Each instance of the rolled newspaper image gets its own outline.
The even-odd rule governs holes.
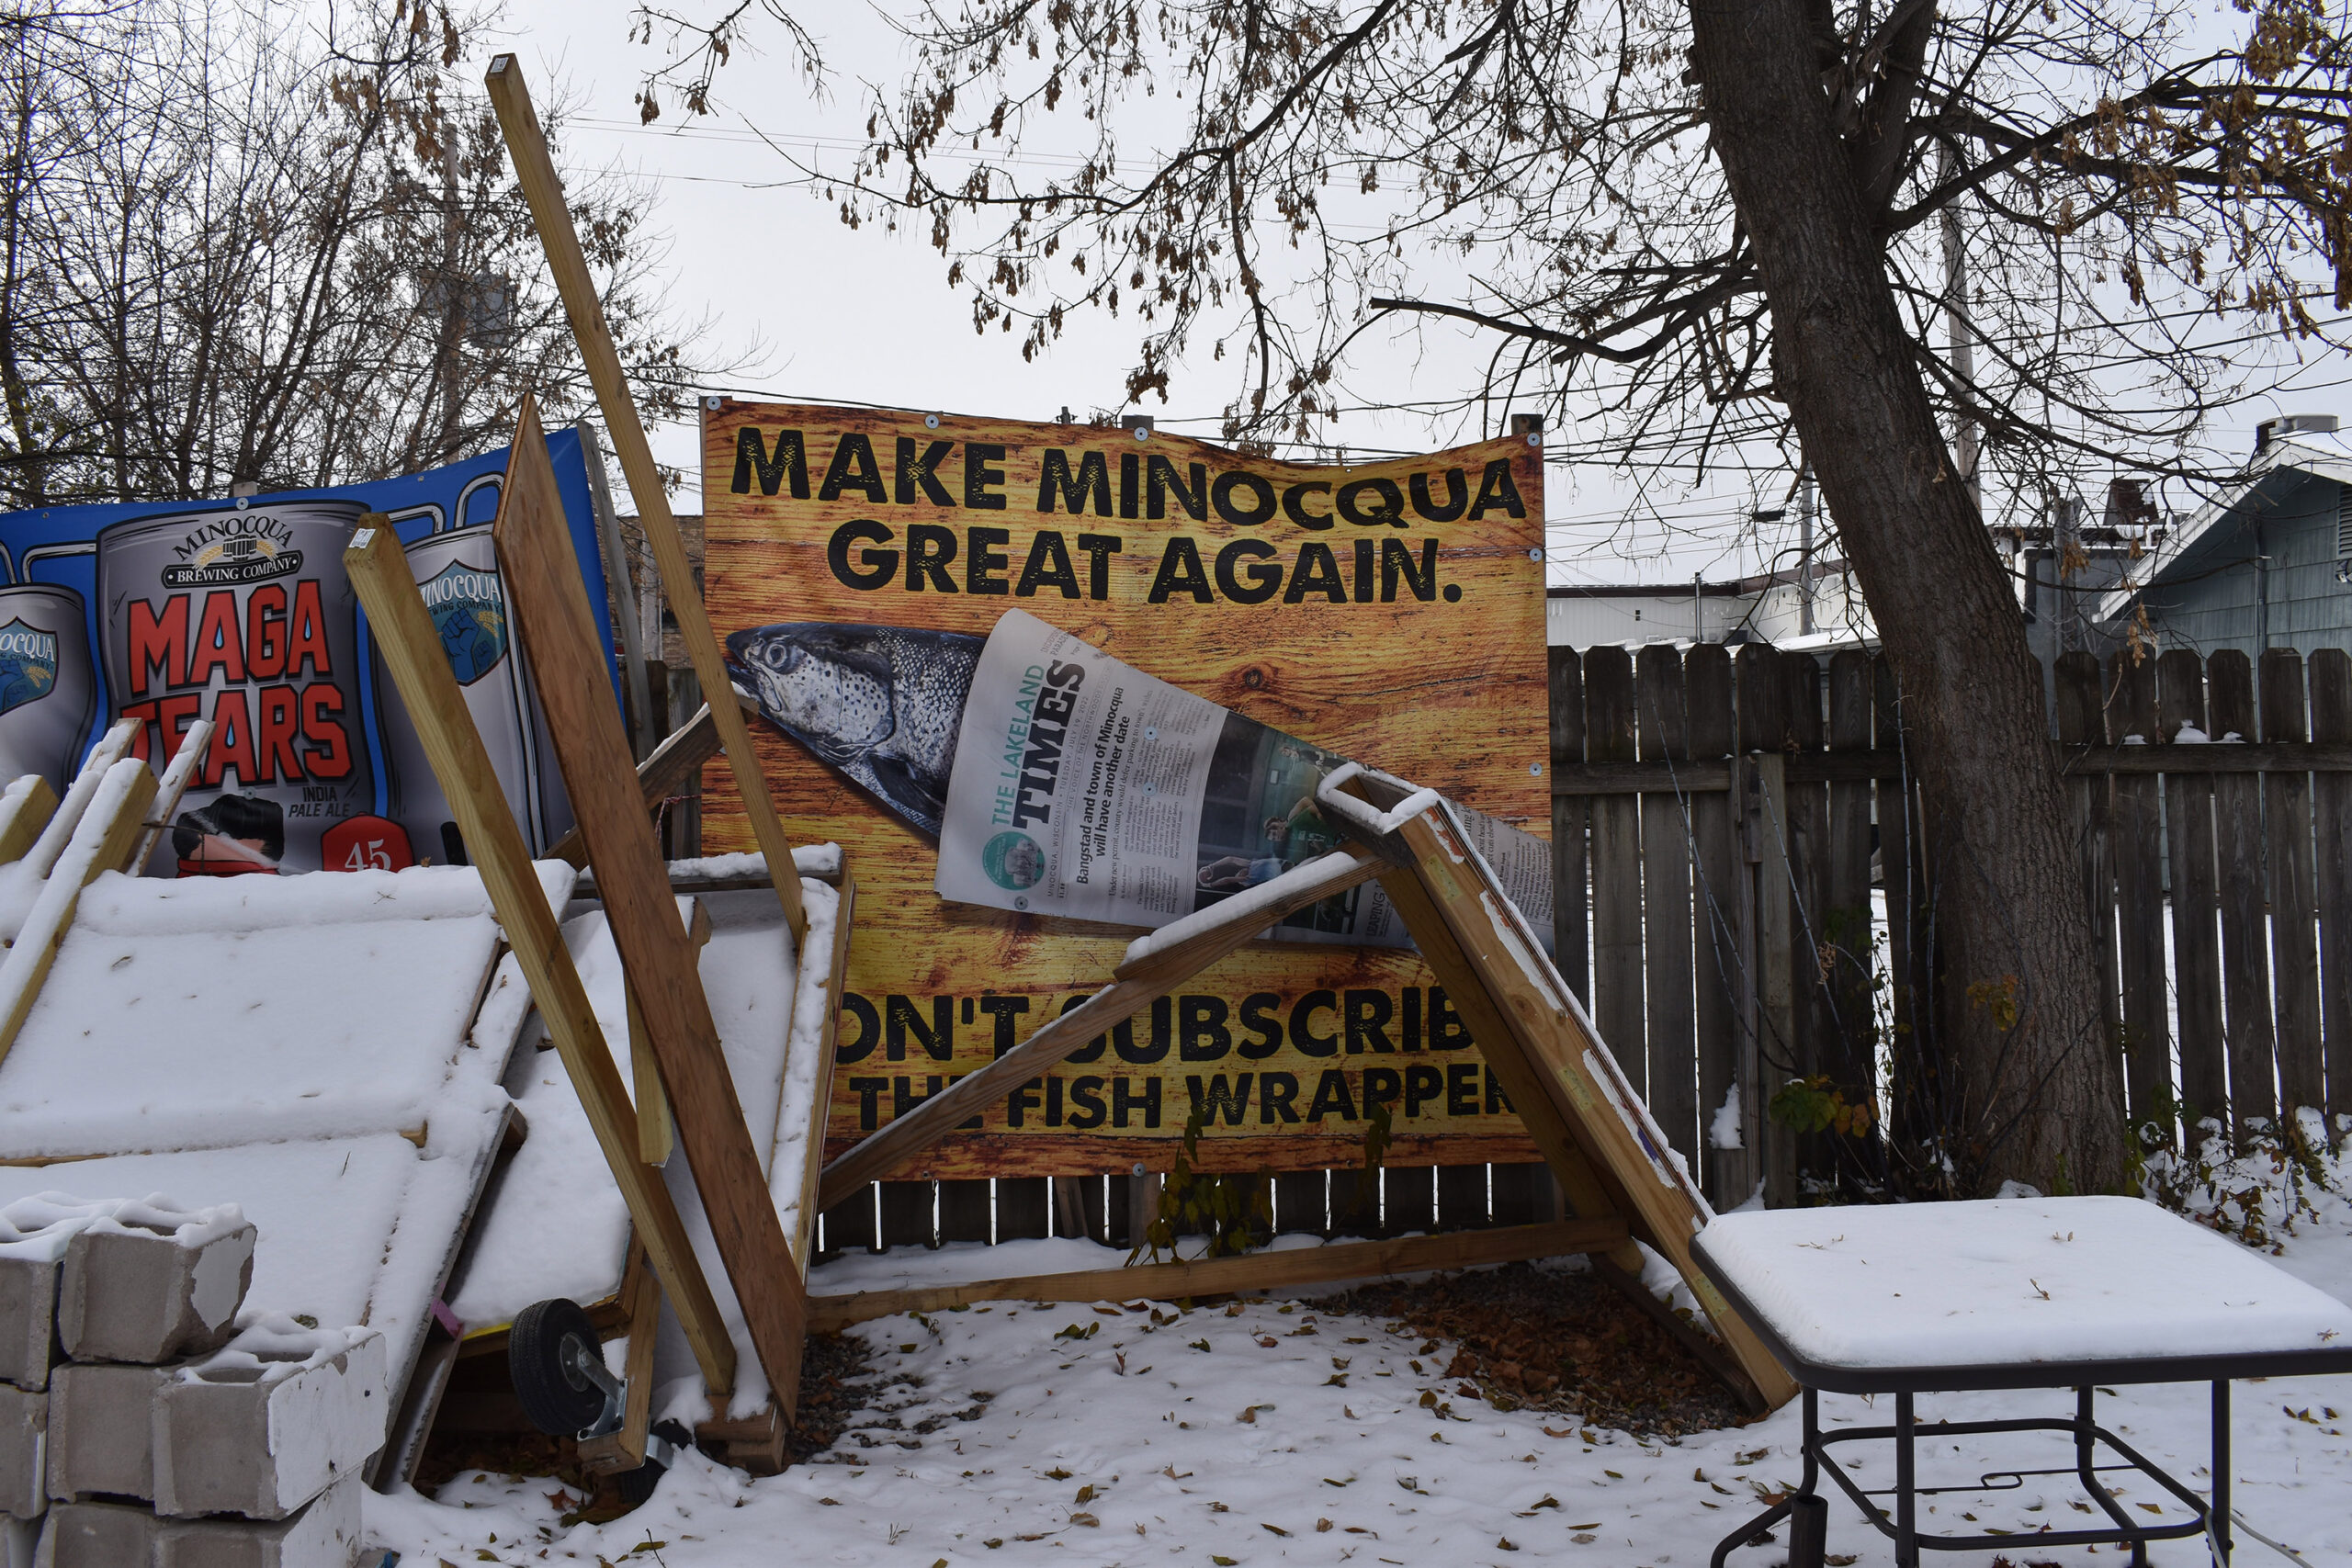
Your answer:
[[[988,637],[876,625],[789,623],[737,630],[728,637],[729,662],[767,721],[940,846],[934,890],[954,901],[1155,929],[1264,883],[1340,845],[1340,835],[1315,802],[1317,784],[1349,760],[1159,680],[1018,609],[1004,615]],[[1549,845],[1511,826],[1464,809],[1465,826],[1532,928],[1548,936],[1553,914]],[[1291,916],[1272,933],[1283,939],[1409,947],[1401,920],[1375,884],[1365,884]]]

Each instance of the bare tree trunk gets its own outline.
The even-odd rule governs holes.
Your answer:
[[[1777,383],[1816,472],[1902,688],[1906,722],[1916,734],[1930,831],[1943,976],[1942,1058],[1960,1077],[1954,1159],[1965,1182],[2020,1179],[2050,1190],[2117,1190],[2126,1173],[2120,1059],[2102,1031],[2091,932],[2064,795],[2047,739],[2041,678],[2028,650],[2020,611],[1934,418],[1849,155],[1831,124],[1803,0],[1692,0],[1695,55],[1713,134],[1773,316]]]

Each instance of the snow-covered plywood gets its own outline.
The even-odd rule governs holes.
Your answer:
[[[498,1150],[509,1102],[492,1085],[440,1101],[423,1147],[394,1133],[257,1144],[236,1147],[0,1167],[0,1205],[49,1191],[113,1198],[157,1194],[182,1207],[235,1202],[258,1232],[252,1282],[239,1321],[274,1313],[311,1319],[323,1328],[368,1325],[384,1333],[390,1375],[379,1410],[391,1411],[423,1347],[433,1302],[447,1276],[472,1207]]]
[[[505,1083],[531,1126],[531,1135],[500,1179],[449,1304],[470,1332],[502,1327],[533,1302],[558,1296],[592,1303],[614,1296],[621,1284],[630,1235],[629,1217],[560,1059],[541,1036],[516,1055]],[[712,932],[700,955],[699,971],[747,1125],[765,1169],[786,1090],[786,1019],[800,978],[786,925],[772,891],[700,895]],[[563,922],[564,938],[624,1084],[634,1092],[622,968],[601,908],[590,908]],[[683,1157],[673,1156],[672,1187],[723,1309],[734,1310],[721,1263],[707,1235]],[[831,931],[819,914],[835,908],[832,889],[804,878],[812,951],[830,952]]]
[[[505,1065],[502,1046],[481,1050],[468,1032],[501,939],[479,875],[468,868],[434,867],[398,872],[166,881],[105,874],[83,894],[78,915],[17,1043],[0,1066],[0,1156],[19,1160],[231,1146],[253,1141],[424,1132],[445,1094],[495,1083]],[[568,886],[569,869],[548,863],[546,879]]]
[[[2137,1198],[2092,1196],[1735,1213],[1715,1218],[1696,1243],[1707,1269],[1738,1291],[1793,1354],[1818,1367],[1860,1370],[1995,1366],[2352,1350],[2352,1308],[2224,1237]]]

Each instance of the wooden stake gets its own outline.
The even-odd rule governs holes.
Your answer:
[[[406,706],[509,942],[631,1215],[637,1236],[647,1248],[711,1391],[732,1390],[735,1349],[666,1187],[639,1158],[639,1132],[631,1102],[531,864],[528,852],[389,519],[370,513],[354,534],[344,557],[346,572],[368,617],[375,645]]]
[[[789,1415],[796,1399],[805,1334],[805,1291],[751,1137],[700,979],[695,945],[681,923],[655,834],[645,813],[581,571],[574,556],[534,400],[524,399],[494,530],[500,569],[514,621],[535,671],[541,706],[572,808],[594,863],[606,919],[675,1119],[679,1145],[684,1153],[753,1346],[778,1404]],[[799,883],[787,852],[782,871],[797,902]],[[736,712],[722,700],[713,712]]]
[[[129,754],[142,728],[139,719],[127,718],[119,720],[89,752],[72,784],[22,858],[36,877],[46,878],[66,848],[108,768]]]
[[[797,1179],[798,1201],[792,1244],[805,1278],[808,1260],[812,1256],[826,1126],[830,1116],[832,1082],[836,1067],[835,1044],[857,892],[854,881],[844,875],[840,886],[828,975],[823,993],[823,1018],[816,1038],[815,1079],[807,1110],[808,1121],[798,1127],[786,1129],[781,1120],[785,1107],[779,1104],[779,1122],[770,1160],[771,1192],[780,1191],[775,1162],[787,1145],[786,1133],[794,1134],[803,1158]],[[787,1082],[796,1065],[786,1060]]]
[[[502,53],[489,63],[486,85],[554,276],[654,556],[684,644],[707,699],[758,845],[789,922],[797,952],[807,924],[790,849],[740,710],[725,697],[733,690],[720,648],[705,612],[690,565],[545,141],[514,55]]]

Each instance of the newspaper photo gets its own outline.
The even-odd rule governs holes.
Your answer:
[[[941,825],[936,891],[953,901],[1154,928],[1262,883],[1340,846],[1341,837],[1316,805],[1320,780],[1347,760],[1151,676],[1022,611],[1006,613],[981,649],[962,711]],[[1537,932],[1549,936],[1552,920],[1549,845],[1476,812],[1462,812],[1474,840]],[[1376,885],[1367,883],[1290,916],[1274,932],[1284,939],[1408,947],[1402,922]]]

